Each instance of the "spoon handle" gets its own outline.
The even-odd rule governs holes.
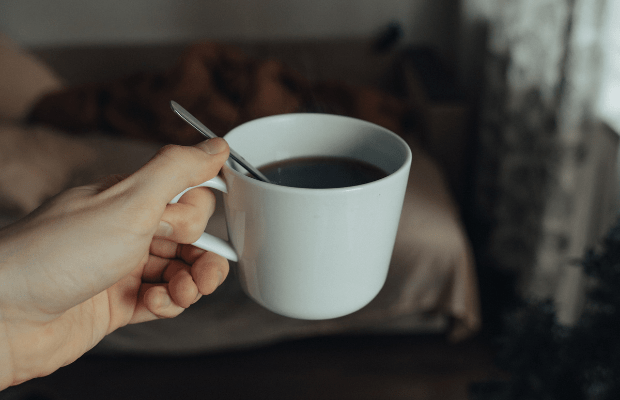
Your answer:
[[[214,133],[190,113],[176,102],[171,100],[170,104],[173,111],[204,136],[209,139],[218,137]],[[244,168],[257,179],[266,182],[270,182],[267,177],[249,163],[242,157],[232,149],[230,149],[230,157]]]

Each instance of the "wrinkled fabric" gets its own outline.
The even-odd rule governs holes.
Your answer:
[[[280,61],[252,59],[230,46],[207,42],[190,45],[172,68],[162,72],[141,72],[107,82],[96,82],[64,88],[48,94],[34,105],[29,116],[30,122],[44,124],[75,133],[94,131],[111,131],[124,137],[187,145],[191,145],[203,139],[200,135],[171,111],[169,103],[172,99],[180,104],[217,134],[221,136],[241,123],[265,116],[296,112],[322,112],[346,115],[379,124],[399,134],[404,131],[403,124],[408,114],[406,104],[397,98],[373,89],[356,87],[339,82],[323,82],[313,83]]]

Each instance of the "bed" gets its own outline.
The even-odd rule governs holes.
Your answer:
[[[109,353],[188,354],[261,345],[278,341],[313,336],[352,333],[444,333],[456,341],[473,336],[481,327],[480,308],[474,256],[460,216],[458,201],[466,138],[459,133],[449,134],[460,111],[449,104],[432,108],[416,83],[421,77],[397,74],[401,81],[395,80],[394,66],[403,58],[404,51],[381,51],[364,39],[325,42],[247,43],[191,43],[151,45],[68,47],[25,49],[0,34],[0,226],[4,226],[30,212],[49,197],[66,188],[92,181],[108,174],[131,173],[148,160],[165,143],[189,144],[198,139],[166,108],[172,94],[185,100],[190,110],[220,134],[246,120],[269,114],[298,111],[341,113],[369,120],[394,130],[410,144],[414,157],[388,279],[380,293],[368,306],[348,316],[326,321],[303,321],[275,315],[249,300],[240,288],[233,273],[214,294],[204,297],[177,318],[124,327],[108,336],[92,351]],[[227,87],[216,81],[205,83],[198,94],[192,92],[204,74],[212,78],[217,67],[220,74],[238,73]],[[227,238],[223,211],[219,206],[207,227],[207,232]],[[234,85],[240,78],[250,79],[251,95],[235,96]],[[396,81],[408,89],[392,95],[386,88]],[[204,72],[206,58],[215,62]],[[433,111],[448,117],[433,118]],[[254,75],[242,75],[250,69]]]

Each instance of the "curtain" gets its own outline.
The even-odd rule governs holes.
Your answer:
[[[474,171],[474,216],[489,226],[483,255],[493,267],[516,273],[518,292],[523,298],[554,299],[559,320],[569,325],[577,319],[586,282],[578,262],[588,248],[594,246],[615,220],[617,210],[616,159],[618,136],[596,117],[593,108],[600,82],[600,35],[606,0],[465,0],[466,7],[483,11],[488,25],[482,79],[482,91],[477,126],[478,148]]]

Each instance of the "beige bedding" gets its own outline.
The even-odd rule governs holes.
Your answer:
[[[454,201],[443,175],[433,160],[410,139],[414,157],[402,217],[387,282],[378,296],[365,308],[347,317],[324,321],[301,321],[275,315],[252,302],[242,292],[233,274],[213,295],[205,297],[177,318],[126,327],[110,335],[97,349],[104,351],[182,353],[246,346],[277,340],[315,335],[367,331],[418,332],[424,327],[443,327],[433,322],[448,322],[446,328],[453,339],[463,339],[475,333],[481,325],[478,291],[473,256]],[[150,158],[160,145],[94,132],[78,137],[44,127],[27,125],[21,121],[31,105],[52,89],[62,88],[63,83],[44,65],[3,37],[0,43],[0,119],[0,225],[5,225],[30,211],[50,195],[70,186],[91,181],[103,175],[132,172]],[[219,207],[206,230],[225,238],[226,230],[222,211]],[[21,99],[19,104],[10,102],[12,97]],[[23,83],[8,85],[5,81]]]

